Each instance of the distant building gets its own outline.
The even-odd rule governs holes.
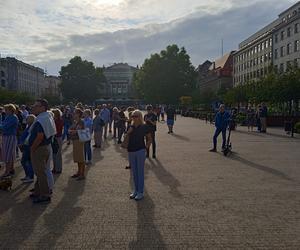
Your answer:
[[[208,60],[207,59],[204,63],[198,66],[197,71],[198,76],[196,77],[198,78],[197,81],[197,88],[200,88],[200,83],[207,77],[209,73],[209,69],[213,63]]]
[[[233,52],[228,53],[222,57],[211,63],[211,62],[207,61],[203,64],[199,66],[198,70],[199,72],[199,79],[198,88],[202,91],[212,91],[216,92],[220,89],[222,88],[227,89],[232,87],[233,85],[232,70],[233,72],[233,53],[235,52],[231,51]]]
[[[104,74],[106,78],[107,82],[105,84],[104,89],[105,95],[104,93],[104,98],[107,99],[117,100],[118,99],[126,100],[135,98],[136,95],[132,84],[133,76],[135,72],[137,72],[138,68],[133,67],[125,63],[118,63],[108,67],[104,68]]]
[[[44,86],[45,77],[44,70],[40,68],[30,65],[11,57],[7,57],[5,58],[0,58],[1,72],[0,71],[1,79],[1,87],[10,90],[14,91],[27,93],[35,97],[41,96]]]
[[[253,81],[255,81],[266,75],[269,71],[270,67],[272,64],[272,31],[278,23],[278,21],[276,21],[265,27],[243,42],[239,45],[239,49],[234,55],[234,86],[247,83]]]
[[[300,1],[285,11],[280,14],[279,17],[280,22],[275,28],[273,32],[273,50],[274,58],[273,62],[275,69],[281,72],[285,72],[289,67],[294,66],[300,66]]]
[[[45,77],[45,89],[43,90],[43,94],[53,96],[60,97],[61,93],[59,86],[61,84],[61,80],[60,78],[56,76],[52,76],[50,75]]]
[[[239,50],[234,55],[234,85],[245,84],[249,82],[256,81],[268,74],[271,67],[274,67],[283,72],[287,69],[289,65],[300,65],[300,52],[299,48],[300,34],[300,18],[300,1],[279,15],[277,19],[260,30],[241,43],[239,45]]]

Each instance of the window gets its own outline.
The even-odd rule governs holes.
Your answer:
[[[268,41],[265,41],[265,48],[267,49],[269,44]]]
[[[299,32],[299,23],[296,23],[294,28],[294,32],[295,34]]]
[[[257,53],[257,46],[255,46],[254,49],[254,53]]]
[[[284,47],[281,47],[280,50],[280,56],[283,57],[284,55]]]
[[[6,82],[3,78],[1,81],[1,87],[6,87]]]
[[[281,34],[281,40],[284,40],[284,31],[282,31]]]
[[[291,35],[291,28],[289,26],[287,29],[287,37],[290,37]]]
[[[296,58],[294,61],[294,66],[296,67],[300,66],[298,64],[298,60]]]
[[[275,43],[278,43],[278,34],[275,34]]]
[[[298,40],[297,39],[294,43],[294,52],[296,52],[300,51],[300,41]]]
[[[287,43],[287,54],[288,56],[291,52],[292,51],[291,47],[292,49],[291,44],[290,42],[288,45]]]
[[[274,69],[277,74],[278,70],[278,65],[275,65],[274,68]]]
[[[1,71],[1,77],[5,77],[5,72],[3,71]]]
[[[272,38],[270,38],[269,41],[269,47],[273,46],[272,45]]]

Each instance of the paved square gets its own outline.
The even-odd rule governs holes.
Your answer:
[[[166,124],[159,124],[157,136],[157,160],[148,159],[145,168],[145,200],[138,202],[129,200],[131,175],[129,170],[123,169],[127,163],[127,153],[112,140],[108,139],[103,150],[94,150],[94,165],[88,168],[87,179],[81,183],[69,178],[76,168],[72,160],[71,146],[64,145],[64,163],[63,174],[56,177],[53,199],[50,205],[33,205],[28,198],[28,191],[33,186],[21,184],[19,180],[23,175],[22,169],[18,167],[12,192],[0,192],[0,249],[300,249],[300,138],[292,139],[274,129],[269,129],[270,134],[247,133],[244,127],[233,133],[233,147],[235,154],[227,158],[220,153],[208,153],[214,127],[200,120],[179,117],[176,123],[174,135],[168,135]]]

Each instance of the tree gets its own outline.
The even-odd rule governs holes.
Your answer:
[[[60,87],[62,92],[63,97],[68,101],[78,101],[86,103],[92,102],[101,96],[102,83],[106,81],[105,77],[101,68],[95,67],[93,63],[85,60],[82,60],[80,56],[76,56],[70,60],[68,66],[62,66],[60,73],[61,78],[62,82]]]
[[[30,94],[26,93],[11,91],[5,89],[1,89],[0,87],[0,104],[12,103],[19,104],[30,104],[34,101],[34,97],[30,96]]]
[[[159,53],[153,54],[150,58],[145,60],[144,63],[138,72],[134,75],[134,86],[142,98],[149,102],[160,103],[164,103],[177,104],[180,96],[189,96],[195,88],[196,76],[195,70],[190,61],[190,57],[189,56],[184,48],[179,49],[177,45],[171,45]]]

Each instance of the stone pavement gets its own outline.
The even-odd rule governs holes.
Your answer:
[[[17,167],[17,173],[12,192],[0,191],[0,249],[273,249],[300,249],[300,140],[287,137],[277,133],[267,134],[249,133],[243,128],[233,133],[232,140],[235,153],[226,159],[221,153],[208,153],[214,127],[196,119],[179,117],[175,129],[175,135],[168,135],[166,125],[160,123],[157,136],[158,160],[147,160],[145,168],[145,200],[138,202],[129,200],[131,175],[129,171],[124,169],[127,162],[126,152],[110,139],[106,142],[103,150],[94,150],[94,165],[89,167],[86,180],[81,183],[69,178],[76,168],[72,160],[71,146],[64,145],[64,173],[56,178],[55,188],[52,203],[48,205],[33,205],[28,198],[28,190],[33,186],[21,184],[19,180],[23,175],[21,168]]]

